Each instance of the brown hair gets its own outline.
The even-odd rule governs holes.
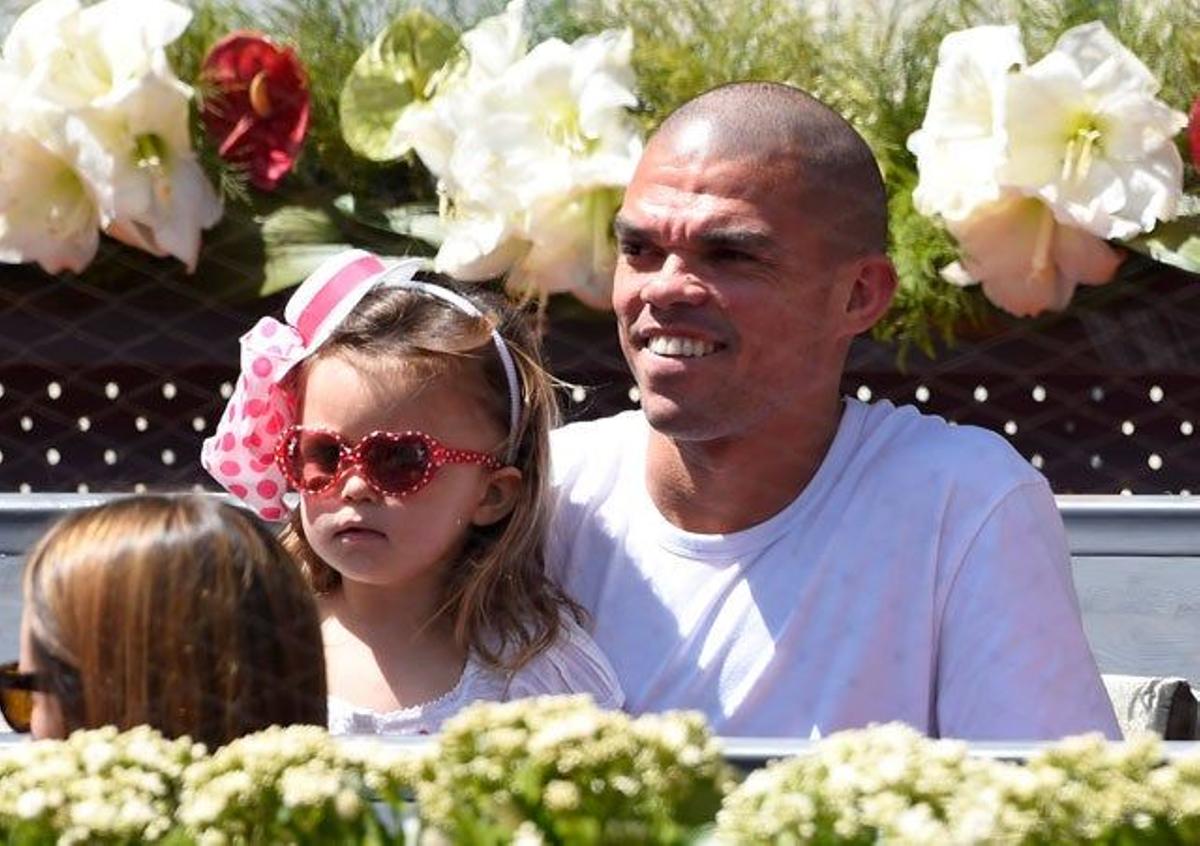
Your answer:
[[[246,511],[203,495],[130,497],[73,512],[56,524],[32,550],[24,577],[24,598],[30,617],[34,658],[60,702],[67,731],[112,724],[122,729],[145,723],[172,737],[187,735],[212,747],[274,724],[326,724],[326,682],[319,621],[314,601],[288,555],[266,526]]]
[[[440,612],[453,620],[456,640],[489,664],[515,670],[552,644],[559,634],[564,610],[579,619],[582,612],[545,574],[543,544],[548,522],[549,432],[559,418],[551,380],[542,365],[538,342],[528,312],[511,304],[501,295],[465,286],[439,274],[417,273],[417,279],[437,284],[468,298],[485,316],[476,318],[439,299],[412,289],[382,286],[373,290],[362,300],[320,349],[299,367],[288,387],[299,403],[307,367],[315,360],[335,356],[347,358],[365,368],[403,365],[427,379],[452,378],[462,381],[464,390],[474,389],[501,431],[509,434],[505,444],[510,464],[522,473],[521,491],[510,515],[490,526],[470,526],[463,550],[446,575],[444,599]],[[281,539],[299,562],[314,592],[332,592],[340,583],[340,574],[319,557],[305,539],[299,511],[294,511]],[[519,375],[521,415],[515,431],[510,431],[509,384],[491,334],[493,327],[504,337]]]

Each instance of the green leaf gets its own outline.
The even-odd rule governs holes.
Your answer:
[[[257,221],[261,225],[264,242],[269,246],[296,243],[312,244],[340,238],[340,231],[329,213],[317,207],[291,205],[282,207],[268,214],[260,216]]]
[[[1140,236],[1124,244],[1131,249],[1146,255],[1159,262],[1177,267],[1192,273],[1200,273],[1200,214],[1191,214],[1160,224],[1150,233]]]
[[[419,240],[435,247],[440,246],[445,236],[445,225],[434,203],[413,203],[381,209],[372,208],[360,202],[353,195],[345,194],[334,199],[334,206],[343,214],[362,225],[389,233]]]
[[[260,219],[265,252],[264,275],[259,294],[265,297],[298,284],[327,258],[351,246],[342,240],[342,233],[328,213],[318,208],[298,206],[286,206]]]
[[[342,134],[349,147],[360,155],[375,161],[392,161],[407,153],[410,145],[392,140],[392,129],[401,112],[412,103],[427,101],[430,80],[445,64],[458,43],[458,34],[450,25],[420,9],[412,9],[400,17],[381,33],[356,62],[342,89],[339,106]]]

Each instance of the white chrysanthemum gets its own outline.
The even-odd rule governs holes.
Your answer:
[[[32,788],[22,792],[17,799],[15,809],[18,816],[24,819],[31,819],[42,814],[47,807],[47,799],[45,791],[38,788]]]

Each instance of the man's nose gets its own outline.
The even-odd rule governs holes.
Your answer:
[[[694,273],[681,256],[672,253],[668,255],[661,265],[645,282],[641,290],[641,299],[649,305],[660,308],[681,305],[700,305],[708,298],[708,289],[704,282]]]

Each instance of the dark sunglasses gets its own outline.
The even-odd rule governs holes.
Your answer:
[[[429,483],[439,468],[447,464],[477,464],[494,471],[504,465],[495,458],[483,452],[447,448],[431,436],[417,431],[392,432],[374,431],[352,444],[336,432],[324,429],[293,426],[284,433],[275,450],[276,463],[293,488],[303,493],[318,494],[328,490],[350,466],[358,466],[365,481],[380,495],[399,497],[414,493]]]
[[[12,661],[0,665],[0,713],[11,729],[16,732],[24,733],[29,731],[33,707],[33,692],[44,692],[49,689],[43,678],[37,674],[18,671],[18,662]]]

